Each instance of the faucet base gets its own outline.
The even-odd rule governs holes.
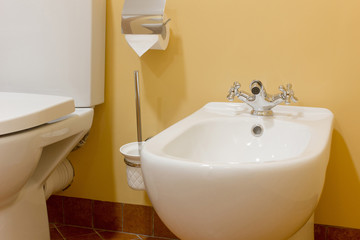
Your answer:
[[[254,80],[250,85],[251,92],[253,95],[247,93],[239,90],[240,86],[239,82],[235,82],[233,86],[230,89],[227,98],[229,101],[233,101],[235,97],[249,105],[253,109],[251,112],[252,115],[261,116],[273,116],[273,112],[270,110],[275,106],[284,102],[288,105],[291,101],[293,102],[297,102],[297,98],[294,95],[291,84],[288,84],[286,88],[283,85],[278,88],[282,92],[276,95],[268,95],[265,90],[264,86],[262,84],[260,80]]]
[[[273,111],[271,110],[257,111],[259,110],[252,110],[251,113],[252,115],[261,116],[273,116]]]

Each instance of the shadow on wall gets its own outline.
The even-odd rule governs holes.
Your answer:
[[[160,131],[176,121],[174,118],[182,102],[186,96],[186,87],[185,78],[184,59],[181,38],[171,31],[171,33],[168,47],[165,51],[151,50],[143,55],[141,59],[142,73],[144,77],[144,87],[145,99],[156,114],[157,120],[161,125]],[[176,71],[176,75],[172,74]]]
[[[108,182],[107,189],[115,189],[112,160],[113,144],[111,140],[113,135],[111,128],[113,124],[111,123],[112,116],[112,112],[108,110],[108,104],[102,104],[95,107],[95,112],[93,121],[93,125],[89,133],[89,137],[85,145],[78,150],[71,153],[69,157],[75,169],[75,174],[74,181],[71,187],[66,191],[64,195],[74,195],[74,193],[79,196],[86,198],[90,198],[103,199],[102,192],[97,190],[103,188],[103,182],[99,181],[93,181],[94,175],[94,171],[101,176],[106,176],[109,178]],[[115,198],[115,191],[108,191],[108,194],[107,198],[111,199]],[[106,142],[106,144],[102,144],[102,142]],[[100,149],[99,146],[103,146]]]
[[[349,150],[344,139],[338,130],[334,129],[333,133],[330,157],[327,172],[324,189],[318,206],[315,213],[315,222],[317,223],[330,225],[351,227],[351,219],[349,219],[345,216],[353,216],[353,218],[360,219],[360,212],[356,210],[360,200],[360,181]],[[347,225],[347,221],[350,223]]]

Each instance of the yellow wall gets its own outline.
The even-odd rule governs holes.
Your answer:
[[[70,157],[76,168],[76,178],[72,187],[66,191],[64,195],[110,201],[150,205],[145,193],[131,190],[127,185],[125,167],[118,149],[122,145],[136,140],[133,71],[140,70],[143,126],[143,137],[152,136],[211,101],[226,101],[227,91],[233,81],[239,81],[245,90],[252,79],[258,79],[263,81],[269,93],[276,93],[278,85],[292,82],[295,93],[300,100],[298,105],[329,108],[335,115],[334,135],[330,159],[324,191],[316,215],[316,222],[324,224],[360,228],[360,137],[359,105],[360,99],[360,0],[303,0],[299,1],[279,0],[168,0],[166,8],[167,15],[171,18],[171,36],[169,46],[166,51],[151,50],[140,59],[128,46],[121,34],[120,21],[123,0],[107,0],[106,94],[106,104],[96,107],[94,123],[88,143],[84,148],[74,153]]]

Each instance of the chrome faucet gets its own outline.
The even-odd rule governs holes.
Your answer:
[[[285,101],[285,104],[289,104],[292,102],[297,102],[298,100],[294,95],[291,84],[287,84],[286,88],[283,86],[279,86],[280,93],[275,95],[271,95],[267,94],[262,82],[258,80],[253,80],[250,85],[251,94],[239,90],[241,86],[238,82],[234,82],[233,86],[230,89],[227,98],[229,101],[233,101],[235,96],[236,97],[247,104],[252,108],[251,114],[261,116],[273,116],[272,108],[281,103]]]

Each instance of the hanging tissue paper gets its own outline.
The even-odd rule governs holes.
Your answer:
[[[166,24],[166,35],[164,39],[161,34],[125,34],[125,38],[128,43],[130,46],[137,54],[140,57],[146,52],[150,49],[160,50],[164,50],[167,48],[169,41],[170,30],[169,29],[169,24]]]

